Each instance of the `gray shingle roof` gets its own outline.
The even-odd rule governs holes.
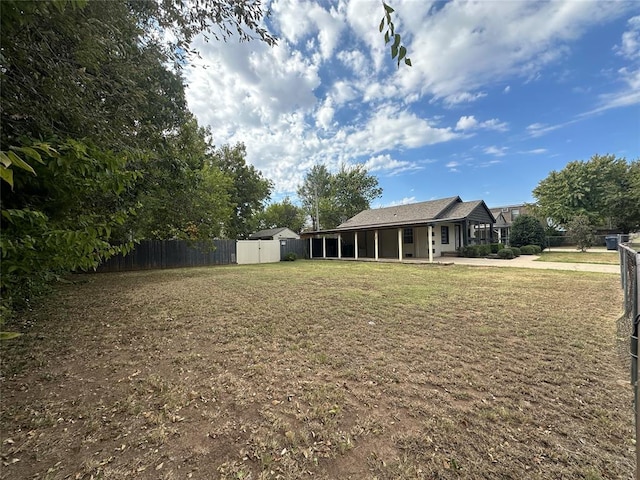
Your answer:
[[[372,209],[361,212],[332,230],[326,231],[337,231],[354,230],[378,227],[387,227],[407,225],[418,225],[427,223],[463,220],[469,217],[493,223],[492,215],[482,200],[463,202],[458,195],[441,199],[391,207]]]
[[[271,237],[277,234],[286,229],[286,227],[279,227],[281,228],[276,228],[263,230],[250,234],[249,237],[250,239],[259,238]]]
[[[441,199],[391,207],[372,209],[361,212],[337,227],[336,230],[347,230],[371,226],[399,225],[417,223],[423,223],[443,218],[463,218],[461,217],[454,217],[449,214],[450,212],[457,215],[459,209],[463,212],[465,203],[474,203],[472,209],[477,206],[477,202],[463,202],[458,196]],[[446,217],[442,215],[446,213]]]
[[[482,205],[482,200],[478,200],[476,201],[462,202],[454,204],[444,212],[442,214],[438,219],[448,219],[453,220],[462,219],[467,217],[478,207]]]

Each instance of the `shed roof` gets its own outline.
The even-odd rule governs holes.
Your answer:
[[[270,238],[285,230],[290,230],[286,227],[281,227],[277,228],[267,229],[253,233],[249,235],[249,239],[261,239]],[[294,233],[296,232],[291,232]]]

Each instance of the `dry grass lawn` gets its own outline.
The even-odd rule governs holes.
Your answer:
[[[3,344],[1,417],[2,479],[301,479],[631,479],[634,473],[632,394],[623,360],[616,351],[615,324],[622,307],[619,277],[606,274],[494,268],[310,261],[289,263],[81,276],[78,284],[60,286],[54,301],[21,320],[33,325],[23,337]]]
[[[536,261],[558,262],[573,263],[609,264],[620,264],[620,259],[618,251],[610,252],[583,252],[579,251],[571,252],[552,252],[543,252]]]

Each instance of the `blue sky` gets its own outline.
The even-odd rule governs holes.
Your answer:
[[[295,190],[311,166],[324,163],[332,170],[362,162],[377,179],[384,192],[373,206],[387,206],[458,195],[464,200],[483,199],[490,207],[534,201],[530,191],[553,170],[560,170],[571,160],[588,160],[592,155],[610,153],[632,160],[640,157],[640,1],[575,0],[548,2],[516,1],[441,2],[388,0],[395,10],[393,18],[414,66],[397,68],[377,28],[384,12],[380,1],[309,2],[293,0],[266,1],[271,13],[266,25],[279,39],[278,46],[272,48],[257,42],[195,43],[202,55],[185,72],[189,105],[201,124],[211,126],[214,144],[245,142],[248,160],[274,182],[274,202],[288,196],[296,202]]]

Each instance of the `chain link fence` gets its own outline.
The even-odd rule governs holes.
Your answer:
[[[627,361],[631,374],[631,382],[634,392],[634,401],[636,440],[636,453],[637,473],[640,473],[640,411],[638,389],[638,323],[640,319],[640,254],[628,245],[619,244],[618,249],[620,256],[621,281],[624,298],[623,308],[624,312],[617,324],[618,347],[619,351]]]
[[[629,340],[633,332],[633,324],[638,314],[639,294],[638,284],[639,270],[639,263],[640,254],[629,246],[621,243],[619,246],[621,277],[621,285],[623,292],[624,299],[623,304],[623,314],[618,321],[617,327],[618,345],[618,349],[622,356],[630,361],[629,348]]]

